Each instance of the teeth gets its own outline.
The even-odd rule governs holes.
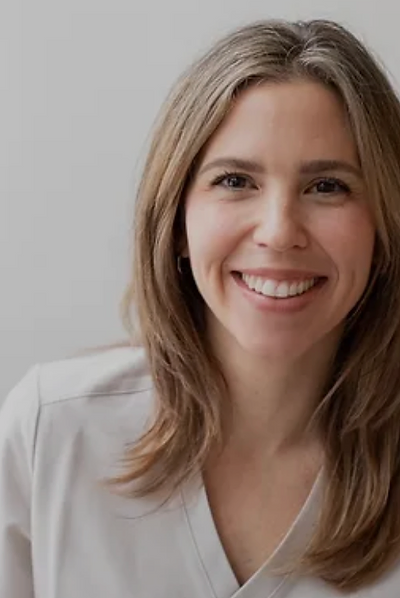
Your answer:
[[[242,274],[242,278],[248,287],[256,292],[270,297],[285,298],[302,294],[311,288],[315,284],[317,279],[313,278],[298,282],[282,281],[277,281],[270,279],[265,279],[251,275]]]
[[[257,278],[256,281],[254,288],[255,291],[259,293],[261,292],[264,283],[263,280],[261,278]]]
[[[276,283],[272,280],[268,280],[264,282],[262,289],[262,294],[269,296],[274,296],[275,294]]]
[[[286,282],[280,282],[278,286],[276,287],[275,294],[276,297],[287,297],[289,294],[290,285]]]

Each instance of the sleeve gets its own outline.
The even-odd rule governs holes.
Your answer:
[[[38,365],[31,368],[7,396],[0,410],[0,598],[34,598],[31,551],[30,522],[31,485],[35,437],[39,411],[38,388]]]

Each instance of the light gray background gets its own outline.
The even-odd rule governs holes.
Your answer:
[[[393,0],[372,1],[358,0],[148,0],[5,0],[0,11],[0,84],[1,88],[0,133],[0,199],[1,203],[0,240],[1,307],[0,312],[0,402],[29,366],[40,361],[57,359],[89,346],[116,341],[126,336],[119,319],[118,306],[128,275],[129,234],[135,189],[148,142],[149,131],[157,111],[175,78],[188,63],[222,34],[241,24],[267,17],[301,18],[322,17],[334,18],[349,26],[373,48],[387,65],[395,83],[400,77],[400,45],[398,41],[398,20],[400,9]]]

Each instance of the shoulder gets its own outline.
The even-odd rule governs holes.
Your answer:
[[[39,387],[40,403],[43,407],[55,404],[61,405],[67,401],[84,399],[90,397],[115,396],[119,394],[135,394],[148,389],[152,386],[148,365],[143,347],[121,347],[65,359],[40,364],[36,365]]]
[[[86,437],[86,443],[91,441],[99,443],[105,436],[118,438],[122,441],[134,441],[141,433],[146,422],[152,414],[153,398],[153,388],[144,349],[140,347],[122,347],[80,356],[36,364],[30,368],[24,376],[9,393],[0,411],[0,445],[17,445],[19,451],[23,450],[28,460],[33,462],[38,447],[54,448],[64,441],[69,443],[73,438]]]

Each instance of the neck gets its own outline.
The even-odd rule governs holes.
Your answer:
[[[226,440],[232,450],[252,459],[269,459],[308,447],[314,447],[321,443],[320,432],[316,427],[312,417],[321,398],[331,367],[337,344],[337,333],[319,345],[313,347],[306,353],[284,362],[280,359],[275,361],[257,356],[245,354],[241,348],[230,339],[225,347],[220,343],[217,353],[228,388],[229,396],[229,408],[223,416],[223,423]]]

